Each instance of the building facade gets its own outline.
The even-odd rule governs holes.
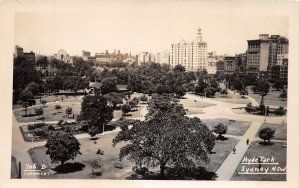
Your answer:
[[[190,42],[188,41],[183,40],[177,43],[172,44],[171,47],[170,65],[172,68],[179,64],[183,66],[184,66],[187,71],[200,71],[207,70],[208,63],[207,58],[207,43],[203,40],[201,30],[199,27],[197,34],[197,36],[195,40]]]
[[[155,62],[155,54],[147,52],[141,52],[143,53],[139,53],[137,56],[137,60],[139,66],[140,65],[143,63]]]
[[[247,59],[246,70],[247,68],[247,73],[255,73],[257,74],[261,72],[270,72],[272,67],[276,65],[277,65],[277,61],[278,55],[285,54],[289,53],[288,52],[288,46],[289,42],[288,39],[279,35],[273,35],[269,36],[268,34],[260,34],[258,39],[252,40],[248,40]]]
[[[170,55],[169,51],[162,51],[164,52],[156,53],[155,56],[155,63],[164,64],[170,64]]]

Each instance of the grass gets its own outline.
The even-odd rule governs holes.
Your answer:
[[[214,100],[220,101],[223,102],[231,103],[236,104],[247,104],[251,101],[250,100],[246,98],[242,98],[240,94],[236,93],[237,94],[229,93],[228,95],[224,95],[216,94]]]
[[[78,155],[74,160],[70,160],[65,163],[71,164],[83,164],[85,167],[81,170],[69,173],[57,173],[50,169],[52,169],[60,165],[60,163],[52,163],[48,155],[46,155],[46,148],[43,146],[34,148],[29,150],[29,153],[32,159],[32,161],[38,165],[44,164],[48,167],[47,171],[50,172],[50,176],[41,176],[41,178],[62,179],[124,179],[134,173],[132,170],[132,163],[126,159],[122,160],[121,163],[124,164],[124,168],[120,169],[114,167],[115,163],[120,163],[119,156],[119,152],[121,147],[127,144],[125,143],[120,143],[113,147],[112,146],[112,139],[116,136],[117,132],[115,132],[101,136],[94,144],[94,140],[90,140],[90,137],[84,138],[79,140],[81,144],[81,150],[82,155]],[[207,171],[215,172],[223,162],[236,144],[238,140],[233,138],[229,138],[224,141],[217,140],[212,154],[209,154],[211,161],[207,164],[204,163],[200,165],[206,168]],[[91,176],[92,171],[91,170],[90,161],[94,159],[101,159],[103,174],[100,176]],[[104,155],[97,155],[96,153],[98,149],[104,150]]]
[[[118,169],[114,167],[115,163],[119,162],[119,152],[121,147],[125,145],[125,143],[121,143],[113,147],[112,144],[112,139],[116,136],[117,132],[113,132],[102,136],[97,140],[95,145],[94,140],[90,140],[90,136],[79,140],[81,145],[81,151],[82,155],[78,155],[74,160],[70,160],[65,163],[80,163],[86,165],[81,171],[77,171],[72,173],[56,174],[56,172],[50,169],[54,168],[61,163],[52,163],[48,155],[46,155],[46,148],[43,146],[34,148],[28,151],[34,163],[39,164],[45,164],[49,167],[48,170],[50,172],[50,176],[43,176],[40,178],[49,178],[53,179],[57,178],[66,179],[86,179],[90,178],[111,179],[124,179],[129,176],[132,171],[132,167],[131,163],[127,160],[121,161],[124,165],[124,169]],[[91,177],[91,168],[89,162],[93,159],[98,159],[101,158],[103,172],[102,176],[95,177]],[[96,155],[98,149],[104,150],[104,155]]]
[[[82,96],[78,96],[74,97],[75,96],[69,96],[68,98],[64,97],[64,100],[59,102],[58,101],[54,102],[52,101],[47,103],[44,107],[39,105],[30,107],[29,106],[27,114],[34,113],[34,108],[38,108],[43,107],[43,116],[45,121],[55,121],[64,119],[68,119],[66,115],[65,110],[69,107],[73,108],[72,109],[72,113],[76,116],[75,117],[80,114],[82,98]],[[25,113],[23,109],[21,108],[13,111],[18,122],[33,122],[37,120],[38,116],[30,117],[22,117]],[[62,108],[57,110],[55,107],[59,103]],[[69,119],[73,119],[71,114]]]
[[[263,123],[260,128],[259,130],[260,130],[264,128],[268,127],[275,130],[274,138],[272,139],[279,140],[287,140],[287,125],[285,124],[275,124]],[[258,138],[258,135],[259,131],[258,131],[256,135]]]
[[[287,105],[287,101],[285,98],[283,102],[281,98],[279,98],[279,97],[282,92],[283,91],[278,91],[271,89],[270,89],[269,93],[265,96],[264,97],[264,101],[265,105],[274,106],[278,107],[279,106],[283,106],[286,110]],[[248,89],[249,95],[251,97],[252,97],[259,103],[261,99],[261,96],[258,94],[253,93],[251,89]]]
[[[251,123],[246,121],[229,121],[229,119],[217,118],[219,119],[202,119],[203,122],[207,125],[210,130],[214,130],[213,129],[217,124],[221,123],[225,125],[227,125],[227,132],[226,134],[238,136],[242,136],[247,130],[250,127]]]
[[[286,168],[286,147],[282,146],[286,144],[287,143],[282,143],[276,142],[272,145],[262,146],[262,145],[258,143],[261,141],[254,141],[256,142],[252,142],[246,153],[244,157],[252,158],[254,157],[258,158],[262,156],[266,157],[267,158],[275,157],[275,162],[277,162],[280,164],[276,165],[267,165],[263,164],[260,166],[264,168],[266,167],[270,167],[269,173],[270,171],[271,173],[278,172],[277,169],[274,172],[271,168],[276,167]],[[240,164],[236,170],[231,180],[246,181],[285,181],[286,179],[286,174],[258,174],[239,174],[237,173],[242,171],[242,166],[249,167],[258,167],[258,165],[256,164],[244,165],[246,164]]]
[[[213,104],[205,102],[202,103],[202,101],[197,101],[190,99],[180,99],[179,105],[180,104],[182,104],[185,109],[196,108],[203,108],[215,105],[216,104]]]
[[[203,110],[198,108],[188,108],[190,109],[186,109],[186,115],[200,114],[204,114]]]
[[[207,170],[212,172],[216,172],[217,170],[221,165],[227,157],[238,142],[238,140],[234,138],[228,138],[228,139],[223,141],[217,140],[214,148],[212,151],[212,154],[209,155],[210,159],[210,161],[207,165],[206,168]]]
[[[14,156],[11,156],[11,178],[14,179],[18,178],[18,169],[16,159]]]

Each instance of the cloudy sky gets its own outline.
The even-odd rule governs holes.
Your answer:
[[[232,55],[246,51],[247,46],[247,40],[257,38],[260,33],[275,34],[279,34],[288,37],[288,17],[277,15],[249,14],[242,14],[241,10],[237,11],[233,8],[223,7],[207,6],[200,3],[187,2],[183,3],[178,2],[164,1],[164,3],[151,3],[151,1],[131,1],[131,3],[119,3],[115,1],[103,1],[106,3],[94,5],[92,11],[81,11],[77,9],[74,11],[43,11],[19,13],[15,13],[15,44],[23,47],[25,51],[32,51],[43,54],[54,54],[60,49],[65,49],[70,55],[81,55],[81,50],[87,50],[93,53],[108,50],[111,52],[115,49],[124,52],[131,52],[134,54],[144,51],[158,52],[164,50],[169,50],[172,43],[178,42],[182,39],[188,40],[192,40],[196,37],[197,28],[202,27],[203,38],[208,44],[208,51],[217,51],[217,54],[227,54]],[[226,12],[221,10],[226,9]]]

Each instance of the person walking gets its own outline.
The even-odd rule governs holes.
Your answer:
[[[236,150],[235,146],[233,149],[233,154],[235,154]]]
[[[247,137],[246,144],[249,145],[249,139]]]

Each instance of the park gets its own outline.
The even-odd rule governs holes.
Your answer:
[[[286,117],[287,97],[286,88],[274,89],[273,84],[264,79],[257,78],[256,82],[249,82],[250,77],[238,75],[209,75],[204,72],[186,72],[182,66],[177,66],[173,69],[153,63],[136,67],[118,68],[105,68],[100,71],[79,59],[72,68],[62,62],[55,62],[62,71],[61,75],[50,76],[44,75],[46,82],[40,82],[31,73],[31,83],[20,83],[24,90],[15,90],[13,110],[13,128],[12,177],[51,179],[174,179],[187,180],[266,180],[283,181],[287,179],[284,171],[274,175],[240,174],[244,168],[242,161],[244,157],[275,157],[278,165],[273,167],[283,169],[286,165],[287,129]],[[42,165],[45,176],[40,175],[24,174],[18,166],[19,162],[22,170],[30,170],[25,167],[30,164]],[[66,76],[66,71],[74,70],[73,75]],[[22,73],[22,68],[17,66],[18,71]],[[50,63],[44,60],[40,64]],[[74,74],[80,70],[80,76]]]

